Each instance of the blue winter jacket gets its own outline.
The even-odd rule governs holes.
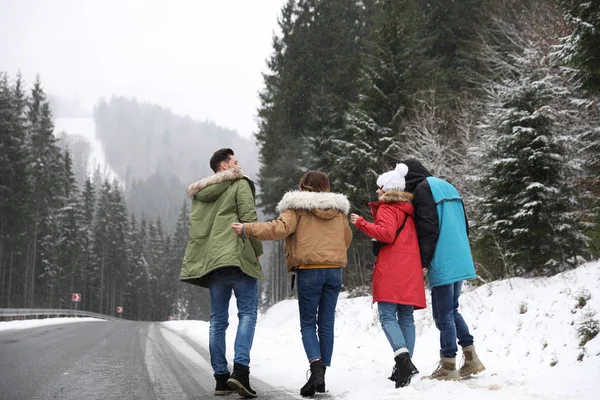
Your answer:
[[[432,177],[425,178],[429,184],[438,215],[439,234],[431,262],[428,268],[428,279],[430,288],[444,285],[464,280],[474,279],[476,275],[471,251],[467,233],[467,221],[461,197],[455,187],[442,179]]]
[[[461,198],[454,186],[441,179],[432,177],[428,170],[416,159],[403,161],[409,168],[406,178],[406,191],[414,194],[413,204],[415,209],[414,217],[416,223],[422,266],[428,269],[428,279],[430,288],[476,277],[475,271],[468,238],[468,223]]]

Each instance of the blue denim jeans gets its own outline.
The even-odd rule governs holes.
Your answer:
[[[379,320],[383,330],[394,352],[402,348],[407,348],[410,356],[413,356],[416,335],[413,314],[414,306],[396,304],[387,302],[378,302]]]
[[[459,302],[458,302],[461,291],[463,281],[459,281],[451,284],[431,288],[432,308],[433,318],[437,327],[440,332],[440,353],[442,357],[452,358],[456,356],[458,350],[457,343],[462,347],[472,345],[474,340],[470,333],[467,325],[460,313],[458,312]]]
[[[297,285],[299,310],[302,340],[307,357],[309,362],[320,358],[325,366],[330,366],[333,351],[335,311],[339,293],[342,285],[342,268],[321,268],[317,269],[297,269]]]
[[[211,272],[209,287],[211,300],[211,312],[209,334],[209,348],[212,366],[214,374],[223,374],[228,372],[226,356],[226,330],[228,326],[229,310],[229,304],[232,292],[235,294],[237,305],[239,322],[234,347],[234,362],[247,366],[250,362],[250,351],[252,346],[257,318],[258,298],[258,284],[256,279],[244,274],[239,267],[224,267]]]

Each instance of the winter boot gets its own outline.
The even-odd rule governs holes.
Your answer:
[[[444,380],[460,380],[460,377],[456,368],[456,361],[455,357],[451,358],[447,358],[441,356],[439,361],[438,366],[434,372],[428,377],[429,379]]]
[[[391,375],[387,378],[390,380],[394,382],[396,382],[396,372],[397,368],[396,364],[394,364]],[[414,370],[415,372],[413,375],[419,374],[420,372],[413,363]]]
[[[227,386],[227,381],[230,377],[230,373],[228,372],[224,374],[215,374],[214,376],[216,381],[216,385],[214,393],[215,396],[222,396],[227,395],[234,392],[234,390],[230,389],[228,385]]]
[[[411,378],[419,372],[412,362],[408,352],[397,355],[394,359],[396,362],[390,380],[393,380],[395,383],[395,388],[404,387],[410,384]]]
[[[324,381],[322,385],[316,386],[315,389],[316,393],[324,393],[326,392],[325,381]],[[325,375],[326,370],[326,366],[324,366],[323,369],[323,375]]]
[[[227,381],[227,384],[232,390],[237,391],[240,396],[247,398],[256,398],[257,396],[256,392],[250,387],[249,378],[249,367],[238,363],[234,363],[234,367],[233,372],[230,377]]]
[[[387,378],[390,380],[394,382],[396,382],[396,369],[397,369],[396,365],[394,365],[392,371],[391,375]],[[415,371],[416,371],[414,375],[418,374],[420,373],[418,369],[417,370],[415,366]]]
[[[459,370],[459,374],[461,378],[463,378],[480,373],[486,369],[478,357],[475,350],[474,345],[469,345],[471,346],[466,346],[462,349],[463,353],[463,363]]]
[[[325,382],[324,378],[325,372],[325,367],[322,360],[317,360],[310,363],[310,370],[311,374],[306,384],[301,388],[300,392],[301,396],[308,397],[314,396],[317,388],[325,390]]]

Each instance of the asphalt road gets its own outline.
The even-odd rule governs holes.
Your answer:
[[[154,323],[116,321],[112,322],[85,322],[48,326],[32,329],[0,331],[0,400],[33,400],[50,399],[73,400],[118,399],[122,400],[143,399],[219,399],[213,393],[215,383],[209,361],[207,350],[181,336]],[[278,400],[297,399],[298,395],[271,386],[251,376],[251,385],[258,393],[260,399]],[[224,398],[229,400],[241,398],[234,393]]]

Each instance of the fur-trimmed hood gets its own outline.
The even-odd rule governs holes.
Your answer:
[[[395,207],[410,215],[414,215],[414,207],[412,203],[412,199],[414,198],[414,195],[410,193],[403,191],[391,190],[386,192],[380,197],[378,201],[374,202],[370,202],[369,205],[373,218],[377,213],[378,209],[383,205],[386,205]]]
[[[350,204],[346,196],[342,194],[326,192],[292,191],[286,193],[278,204],[276,209],[280,213],[288,209],[297,210],[302,210],[309,211],[315,214],[320,218],[327,219],[333,218],[338,212],[342,212],[343,214],[347,215],[350,209]]]
[[[234,168],[217,172],[213,175],[202,179],[189,185],[187,192],[188,196],[192,198],[199,192],[207,187],[227,181],[234,181],[246,178],[242,170],[238,168]]]
[[[382,202],[388,204],[406,202],[412,202],[414,195],[408,192],[402,191],[391,190],[384,193],[379,199]]]

